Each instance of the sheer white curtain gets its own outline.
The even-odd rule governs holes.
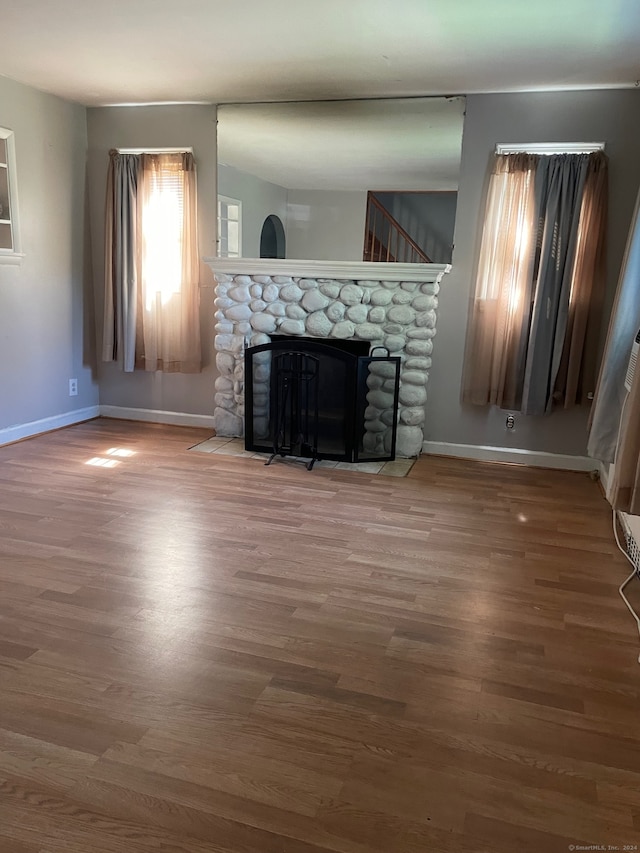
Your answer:
[[[625,389],[625,378],[633,341],[640,326],[640,198],[639,194],[627,244],[611,319],[591,420],[588,453],[594,458],[609,462],[617,461],[609,487],[613,506],[617,509],[640,515],[640,365],[636,367],[630,393]]]
[[[196,211],[197,207],[195,162],[191,153],[171,153],[131,155],[112,152],[107,193],[105,329],[103,360],[123,360],[123,370],[142,369],[152,371],[191,373],[201,371],[201,352],[199,318],[199,260],[197,246]]]
[[[535,208],[534,185],[535,158],[526,154],[496,156],[490,177],[475,292],[468,337],[463,384],[463,401],[477,405],[493,404],[506,408],[519,408],[531,295],[535,241],[534,236]]]
[[[142,154],[139,183],[141,251],[141,279],[139,312],[141,317],[142,344],[137,361],[145,370],[171,372],[196,372],[201,370],[199,320],[199,260],[197,248],[196,211],[196,175],[193,157],[190,153],[171,154]]]

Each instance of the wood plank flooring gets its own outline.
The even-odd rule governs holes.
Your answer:
[[[267,468],[254,460],[186,450],[207,436],[203,430],[98,420],[0,449],[0,853],[529,853],[565,853],[573,845],[640,846],[640,673],[637,630],[616,591],[628,568],[612,541],[610,508],[588,475],[422,457],[406,479],[277,464]]]

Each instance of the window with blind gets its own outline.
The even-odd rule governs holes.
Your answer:
[[[159,297],[164,304],[181,291],[184,226],[184,185],[182,164],[180,158],[174,156],[144,155],[149,161],[145,166],[148,179],[141,210],[142,244],[142,269],[147,286],[145,290],[147,309],[154,299]]]

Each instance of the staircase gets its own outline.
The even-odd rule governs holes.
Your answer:
[[[374,196],[370,191],[367,197],[367,206],[363,255],[363,260],[375,262],[425,263],[431,263],[430,259],[399,223]]]

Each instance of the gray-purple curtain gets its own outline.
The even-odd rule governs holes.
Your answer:
[[[138,253],[137,202],[140,155],[120,153],[112,150],[109,156],[106,197],[105,242],[105,289],[102,361],[116,361],[122,359],[123,371],[130,372],[134,371],[136,355],[136,333],[138,290]]]

